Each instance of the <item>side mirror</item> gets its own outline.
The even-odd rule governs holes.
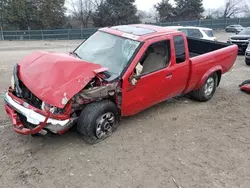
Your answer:
[[[141,75],[133,75],[132,77],[131,75],[130,81],[131,85],[135,86],[139,79],[140,80],[141,79]]]
[[[135,69],[135,73],[130,77],[130,82],[134,87],[138,81],[139,80],[141,79],[141,74],[143,70],[143,67],[140,63],[140,62],[136,65]]]

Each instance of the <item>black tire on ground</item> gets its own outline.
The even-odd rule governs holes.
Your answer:
[[[250,59],[245,58],[245,61],[246,65],[250,66]]]
[[[210,75],[206,81],[202,86],[200,89],[193,91],[190,94],[193,99],[201,102],[205,102],[210,100],[213,96],[216,90],[218,83],[218,77],[217,73],[213,73],[215,74]],[[209,89],[207,88],[210,87]]]
[[[77,131],[83,136],[83,140],[89,144],[95,144],[107,138],[116,130],[119,117],[118,109],[114,103],[108,100],[105,100],[93,103],[92,103],[86,106],[81,113],[77,123]]]

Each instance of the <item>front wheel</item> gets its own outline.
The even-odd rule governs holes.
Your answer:
[[[191,93],[191,97],[196,100],[201,102],[205,102],[210,100],[213,96],[216,90],[218,81],[218,77],[216,73],[213,73],[215,74],[209,76],[205,83],[203,84],[201,88],[192,92]]]
[[[99,142],[109,137],[116,129],[118,121],[118,114],[119,114],[116,106],[113,102],[106,100],[102,101],[101,101],[89,104],[84,108],[78,120],[77,127],[78,132],[83,136],[83,140],[86,142],[90,144],[94,144]]]

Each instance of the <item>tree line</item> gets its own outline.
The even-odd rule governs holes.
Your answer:
[[[9,25],[16,29],[22,29],[37,28],[41,29],[43,28],[62,27],[65,22],[66,18],[65,14],[66,10],[64,6],[66,0],[0,0],[0,26],[3,27]]]
[[[202,0],[174,0],[175,7],[174,5],[170,3],[170,0],[162,0],[161,2],[155,5],[155,8],[159,15],[159,18],[161,22],[171,21],[188,20],[198,19],[202,18],[202,14],[204,11],[203,4]]]
[[[146,13],[143,11],[137,10],[141,8],[135,6],[135,0],[57,0],[0,0],[0,27],[7,29],[46,29],[92,27],[99,27],[124,24],[140,23],[141,20],[149,15],[155,20],[159,22],[164,22],[186,20],[192,20],[206,18],[225,18],[234,17],[240,14],[250,12],[250,8],[240,0],[225,0],[225,5],[219,9],[213,10],[205,10],[203,6],[203,0],[175,0],[170,2],[170,0],[162,0],[158,3],[154,5],[153,13]]]
[[[128,24],[139,23],[140,19],[137,13],[137,8],[134,4],[136,0],[68,0],[66,3],[65,0],[0,0],[0,27],[4,28],[19,29],[45,29],[68,28],[72,27],[72,23],[75,24],[75,27],[85,27],[92,26],[99,27],[123,24]]]
[[[174,4],[170,3],[170,0],[161,0],[161,2],[155,5],[155,8],[158,14],[159,21],[165,22],[166,21],[180,21],[185,20],[208,19],[223,19],[239,17],[250,17],[250,0],[224,0],[224,4],[221,6],[215,9],[208,9],[206,11],[203,7],[202,0],[174,0]]]

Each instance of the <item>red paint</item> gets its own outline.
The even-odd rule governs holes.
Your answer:
[[[155,32],[150,34],[139,36],[137,38],[138,41],[143,42],[144,42],[152,38],[154,38],[159,36],[163,36],[170,35],[176,33],[181,33],[181,32],[166,28],[152,25],[134,24],[136,25],[131,25],[134,26],[140,27],[142,28],[151,29],[155,31]],[[121,36],[125,33],[118,30],[113,29],[109,27],[105,27],[107,28],[101,28],[100,31],[102,31],[119,36]]]
[[[57,135],[58,133],[58,135],[62,135],[68,131],[70,130],[68,129],[63,130],[58,131]]]
[[[166,35],[161,36],[157,36],[157,34],[153,34],[149,36],[142,37],[141,40],[146,40],[142,47],[134,59],[123,77],[122,97],[122,116],[130,116],[158,103],[180,94],[184,94],[201,87],[203,83],[207,80],[208,76],[217,71],[219,71],[223,74],[229,71],[232,67],[237,57],[238,51],[238,47],[234,45],[218,50],[192,58],[189,58],[187,40],[185,41],[186,53],[186,61],[180,64],[176,64],[175,59],[175,53],[173,40],[173,36],[180,35],[184,36],[186,39],[185,35],[179,32],[166,32]],[[132,86],[129,80],[133,74],[135,67],[150,44],[160,41],[165,39],[169,39],[171,43],[171,62],[169,66],[164,69],[142,77],[135,86]],[[166,75],[172,74],[171,79]]]
[[[135,25],[138,27],[142,27],[155,30],[157,32],[141,36],[136,36],[137,40],[143,42],[141,47],[122,77],[119,86],[122,91],[121,116],[128,116],[133,115],[147,108],[165,100],[180,94],[184,94],[201,87],[208,77],[210,75],[218,71],[223,74],[231,69],[237,56],[238,51],[238,47],[235,45],[192,58],[189,57],[187,40],[185,39],[186,61],[178,65],[175,60],[175,53],[173,37],[177,35],[181,35],[186,38],[184,34],[180,32],[171,30],[161,27],[145,25]],[[19,64],[19,78],[30,91],[43,101],[51,105],[56,106],[61,108],[65,108],[65,113],[60,115],[54,115],[36,108],[29,105],[28,108],[33,110],[47,117],[63,120],[70,118],[72,103],[71,98],[80,91],[96,76],[99,85],[105,85],[101,78],[105,75],[97,75],[107,70],[99,65],[87,62],[66,54],[62,54],[41,52],[37,52],[23,59]],[[144,53],[150,45],[161,40],[170,40],[171,48],[171,60],[169,66],[163,69],[141,77],[135,86],[131,85],[130,79],[134,72],[135,67],[140,60]],[[31,134],[39,132],[45,125],[47,120],[43,123],[34,129],[25,129],[13,109],[6,104],[5,108],[14,125],[14,130],[22,134]],[[101,31],[120,36],[125,33],[111,28],[103,28]],[[25,101],[14,96],[9,89],[9,95],[23,106]],[[65,97],[70,101],[66,106],[61,100]],[[63,130],[58,133],[61,134],[67,130]]]
[[[190,76],[189,84],[187,88],[186,92],[196,89],[200,88],[203,83],[207,80],[208,76],[217,71],[219,71],[223,74],[229,71],[232,67],[237,57],[237,53],[238,47],[235,45],[234,45],[218,50],[202,55],[192,58],[190,58],[191,62],[191,69],[192,73]]]
[[[243,91],[250,93],[250,84],[247,84],[242,86],[239,88]]]
[[[19,77],[27,88],[40,99],[49,104],[61,108],[65,107],[66,104],[62,102],[63,98],[70,100],[73,96],[84,88],[95,75],[94,71],[101,68],[101,65],[86,62],[78,58],[64,54],[51,53],[41,52],[37,52],[23,59],[19,64]]]
[[[14,110],[9,106],[6,103],[5,105],[6,113],[7,113],[12,122],[13,127],[14,131],[20,134],[27,135],[32,134],[36,134],[40,132],[46,125],[48,118],[49,120],[50,114],[49,112],[48,115],[46,117],[45,121],[36,127],[32,129],[29,129],[24,127],[22,122],[20,121],[18,116]]]
[[[250,80],[247,80],[245,81],[241,84],[239,86],[241,90],[250,94]]]

